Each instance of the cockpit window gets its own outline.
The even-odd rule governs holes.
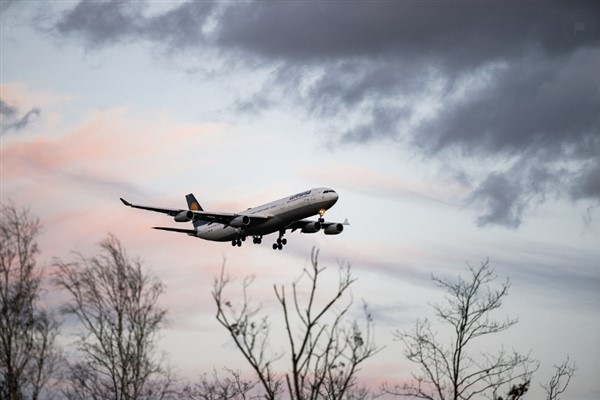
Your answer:
[[[326,190],[322,192],[324,193],[322,194],[331,193],[335,193],[335,191],[333,190]]]

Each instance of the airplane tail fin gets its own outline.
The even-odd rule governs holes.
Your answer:
[[[191,192],[190,194],[186,195],[186,199],[188,206],[189,210],[196,211],[203,211],[203,209],[195,197]],[[194,218],[193,223],[194,227],[197,227],[203,225],[207,223],[206,221],[196,220]]]

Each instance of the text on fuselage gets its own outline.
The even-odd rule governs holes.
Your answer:
[[[311,190],[309,190],[307,191],[293,195],[294,196],[289,197],[288,201],[291,201],[296,200],[302,197],[309,195],[311,192]]]

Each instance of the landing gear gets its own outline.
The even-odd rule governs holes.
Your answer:
[[[272,246],[273,250],[282,250],[284,245],[288,244],[287,243],[287,239],[283,238],[285,231],[280,231],[279,233],[279,237],[276,242]]]
[[[326,209],[320,209],[319,212],[319,217],[318,222],[320,223],[324,223],[325,221],[323,217],[326,211]]]
[[[242,237],[232,240],[231,244],[235,247],[236,246],[241,247],[242,243],[242,242],[246,240],[246,238],[247,237],[243,236]]]
[[[262,235],[254,235],[253,238],[253,243],[256,244],[261,244],[262,240]]]

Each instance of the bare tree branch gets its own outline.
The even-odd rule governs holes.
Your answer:
[[[373,322],[365,304],[364,308],[366,321],[364,327],[347,318],[352,302],[351,298],[346,304],[339,304],[355,279],[351,275],[349,266],[340,266],[338,289],[323,300],[319,294],[319,277],[325,269],[318,266],[318,251],[313,250],[311,257],[311,268],[304,270],[302,276],[292,284],[291,297],[286,292],[286,288],[274,286],[275,295],[283,312],[283,320],[290,352],[289,358],[290,362],[289,370],[284,376],[288,394],[293,400],[310,400],[323,399],[340,400],[354,396],[358,393],[365,394],[369,391],[355,389],[356,375],[360,365],[380,350],[374,345],[372,333]],[[265,318],[257,320],[260,307],[252,307],[246,294],[248,280],[244,282],[243,304],[235,307],[223,297],[223,289],[229,282],[223,271],[215,282],[213,294],[217,307],[217,320],[228,330],[236,345],[253,368],[265,391],[265,398],[274,399],[283,393],[283,379],[275,375],[271,366],[280,356],[266,356],[269,345],[270,326]],[[302,297],[299,287],[303,279],[309,281],[307,294]]]
[[[38,399],[57,369],[59,356],[55,343],[55,338],[58,331],[58,323],[52,314],[39,305],[42,292],[42,271],[36,265],[36,258],[39,252],[36,240],[41,228],[39,219],[31,215],[28,210],[19,210],[12,204],[2,204],[0,215],[0,397],[12,400],[31,399]]]
[[[180,397],[192,400],[248,400],[259,399],[259,396],[252,394],[257,382],[253,382],[242,378],[240,372],[229,369],[224,370],[227,374],[225,378],[221,378],[217,373],[217,370],[213,371],[212,377],[208,377],[205,373],[200,379],[199,382],[191,386],[186,386],[180,394]]]
[[[542,384],[541,386],[547,394],[547,400],[560,400],[560,396],[567,388],[571,380],[575,375],[577,368],[576,363],[571,363],[568,355],[567,358],[560,364],[554,366],[555,370],[555,373],[546,385]]]
[[[482,396],[501,399],[496,394],[504,387],[511,387],[507,391],[511,396],[522,395],[527,391],[531,375],[540,364],[528,355],[522,355],[516,352],[508,353],[501,349],[498,354],[482,353],[476,358],[469,351],[474,340],[483,336],[501,333],[517,323],[517,319],[506,318],[502,321],[492,319],[491,314],[501,307],[503,298],[507,295],[510,284],[508,279],[497,288],[493,288],[492,283],[497,279],[487,260],[477,268],[468,265],[469,279],[464,281],[460,276],[456,282],[432,276],[433,281],[448,293],[445,303],[432,306],[437,318],[452,327],[454,333],[449,346],[443,344],[432,330],[430,321],[418,321],[414,330],[406,332],[399,331],[395,332],[396,338],[404,343],[406,358],[420,367],[422,373],[413,375],[413,381],[402,386],[391,387],[384,385],[384,392],[400,396],[420,398],[433,400],[460,399],[466,400]],[[518,386],[513,384],[522,381]]]
[[[173,379],[170,372],[155,354],[155,343],[159,330],[163,327],[166,310],[159,307],[158,300],[164,289],[161,282],[143,272],[141,261],[129,259],[117,237],[110,235],[101,244],[101,253],[94,257],[79,256],[77,261],[70,263],[57,261],[58,272],[54,282],[71,295],[71,300],[61,308],[64,314],[76,316],[82,328],[75,343],[80,359],[68,365],[67,386],[64,393],[68,399],[115,399],[161,399],[168,397]]]
[[[231,279],[225,275],[224,262],[220,275],[214,282],[212,295],[217,307],[216,317],[220,324],[228,330],[237,347],[253,369],[266,393],[265,398],[274,400],[281,390],[282,382],[273,372],[272,365],[280,356],[267,353],[269,341],[269,323],[267,317],[257,318],[260,307],[253,307],[247,295],[247,290],[254,278],[245,278],[243,285],[243,301],[239,307],[224,298],[224,289]]]

